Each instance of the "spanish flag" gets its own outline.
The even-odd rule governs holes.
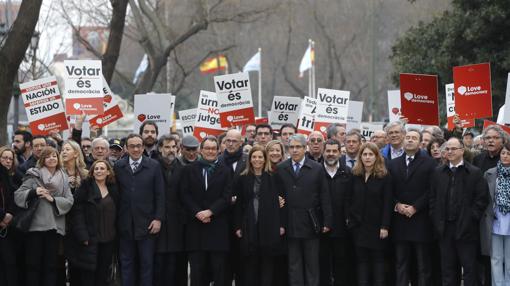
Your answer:
[[[221,70],[226,70],[228,66],[227,58],[223,55],[218,55],[218,56],[206,59],[200,66],[200,71],[205,74],[210,73],[215,73]]]

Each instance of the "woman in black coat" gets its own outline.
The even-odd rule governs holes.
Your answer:
[[[274,186],[269,169],[270,165],[264,147],[256,145],[249,152],[249,162],[246,168],[236,180],[234,184],[234,189],[238,190],[238,198],[235,207],[235,222],[236,236],[240,238],[240,243],[242,267],[242,285],[261,285],[265,286],[273,285],[273,280],[275,265],[275,257],[280,254],[283,247],[282,238],[285,232],[283,215],[283,208],[280,208],[278,192]]]
[[[73,271],[78,277],[72,277],[72,285],[88,286],[98,286],[107,285],[108,273],[112,260],[117,238],[116,227],[116,216],[119,197],[115,183],[113,169],[106,160],[97,160],[92,164],[88,178],[84,180],[74,194],[75,203],[69,215],[71,229],[65,239],[65,249],[67,258]]]
[[[3,146],[0,150],[0,285],[13,286],[18,285],[18,274],[17,259],[22,255],[18,255],[19,247],[23,245],[16,243],[21,236],[11,224],[17,210],[14,200],[14,192],[17,188],[16,183],[17,179],[16,173],[17,161],[15,152],[11,149]]]
[[[385,285],[384,252],[387,242],[389,227],[391,219],[392,203],[391,199],[392,195],[390,178],[386,169],[383,158],[380,154],[378,147],[372,142],[363,144],[357,157],[356,163],[352,171],[353,175],[353,185],[352,198],[348,218],[348,224],[351,229],[354,240],[357,261],[358,275],[358,286],[365,286],[374,285],[379,286]]]

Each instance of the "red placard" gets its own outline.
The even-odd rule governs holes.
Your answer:
[[[426,125],[439,125],[438,83],[437,75],[409,74],[400,74],[401,111],[402,116],[408,119],[408,123]]]
[[[490,68],[490,63],[481,63],[483,64],[478,64],[454,67],[453,70],[453,75],[455,90],[455,110],[461,119],[473,119],[492,117],[491,75]]]
[[[461,119],[463,129],[464,128],[474,127],[475,125],[475,119]],[[449,116],[451,117],[447,117],[448,130],[453,130],[455,127],[453,120],[454,120],[454,116]]]
[[[488,120],[484,120],[483,130],[484,129],[485,129],[489,126],[494,125],[498,125],[506,132],[510,135],[510,127],[505,125],[502,125],[492,121]]]

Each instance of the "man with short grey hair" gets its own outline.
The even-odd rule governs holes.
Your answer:
[[[294,286],[300,286],[304,285],[313,286],[319,286],[319,234],[329,232],[331,226],[332,214],[330,197],[324,169],[320,164],[305,156],[306,138],[301,134],[295,134],[289,138],[289,151],[291,158],[279,164],[276,171],[275,178],[277,188],[282,191],[286,201],[287,217],[287,226],[286,233],[288,240],[289,274],[289,285]]]
[[[102,137],[98,137],[93,140],[91,146],[92,144],[92,150],[91,155],[87,158],[85,164],[86,162],[87,169],[90,169],[94,161],[99,160],[108,160],[110,143],[109,145],[109,141]]]
[[[390,122],[385,128],[385,131],[387,135],[389,143],[381,149],[381,153],[384,157],[384,158],[389,160],[400,157],[404,154],[403,144],[406,131],[403,123],[399,121]]]
[[[346,131],[345,126],[339,123],[333,123],[328,126],[326,131],[327,135],[327,139],[334,139],[338,141],[339,143],[343,144],[345,140]]]

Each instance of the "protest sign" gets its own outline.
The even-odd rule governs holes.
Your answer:
[[[197,139],[201,141],[205,137],[209,135],[217,136],[224,132],[226,129],[221,127],[220,120],[220,115],[216,93],[201,90],[199,100],[197,108],[197,114],[196,121],[193,134]]]
[[[450,84],[446,84],[445,87],[446,102],[447,116],[447,126],[448,130],[452,130],[455,128],[453,120],[454,120],[455,110],[455,105],[454,84],[452,83]],[[464,128],[476,126],[475,125],[475,120],[473,119],[461,119],[462,124]]]
[[[217,76],[214,77],[215,87],[220,115],[220,123],[222,127],[230,127],[254,123],[255,121],[249,77],[248,73],[235,73],[237,74],[232,74]]]
[[[481,63],[483,64],[478,64],[454,67],[453,70],[453,75],[455,90],[455,110],[461,119],[474,119],[492,117],[492,107],[491,84],[490,63]]]
[[[98,115],[94,117],[89,120],[90,125],[93,127],[101,128],[118,120],[124,116],[119,105],[118,104],[117,100],[111,91],[107,83],[103,77],[103,106],[104,112],[102,115]]]
[[[170,132],[171,124],[171,112],[170,108],[172,104],[172,98],[170,94],[156,94],[138,94],[134,96],[134,113],[135,117],[133,129],[135,133],[139,133],[139,126],[148,120],[155,122],[158,125],[159,135],[165,134]]]
[[[92,115],[98,115],[103,114],[103,81],[101,60],[67,60],[63,62],[65,66],[64,75],[65,90],[64,94],[66,110],[66,115],[79,115],[83,112]]]
[[[316,111],[316,106],[317,100],[311,97],[305,96],[302,102],[298,123],[297,128],[299,133],[307,135],[311,133],[314,129],[314,123]]]
[[[20,84],[21,95],[25,108],[29,122],[30,127],[33,135],[47,135],[53,131],[60,131],[68,129],[67,121],[62,102],[62,99],[59,90],[56,77],[50,77]]]
[[[389,122],[400,121],[401,107],[400,90],[389,90],[387,91],[388,99],[388,107],[389,111],[388,112],[389,118]]]
[[[194,109],[190,109],[184,110],[179,111],[179,119],[180,119],[183,136],[189,135],[193,135],[194,127],[196,120],[197,114],[197,110],[195,107]]]
[[[348,111],[347,123],[346,128],[348,130],[355,129],[359,129],[361,124],[363,109],[363,105],[364,103],[360,101],[353,101],[351,100],[349,104]]]
[[[270,124],[274,128],[279,128],[285,124],[291,124],[296,125],[301,107],[301,103],[302,99],[298,97],[274,96],[270,113],[268,115],[269,120]]]
[[[336,123],[347,124],[347,119],[350,93],[351,92],[347,91],[319,88],[318,90],[317,107],[317,111],[315,115],[315,121],[314,130],[320,131],[326,136],[326,130],[328,125],[332,123]]]
[[[402,73],[400,76],[401,110],[402,116],[408,119],[408,123],[424,125],[439,125],[439,113],[438,90],[438,80],[437,75],[411,74]]]
[[[378,124],[367,122],[362,122],[360,125],[361,135],[364,136],[367,141],[369,140],[372,135],[375,131],[383,130],[383,126],[382,124]]]

